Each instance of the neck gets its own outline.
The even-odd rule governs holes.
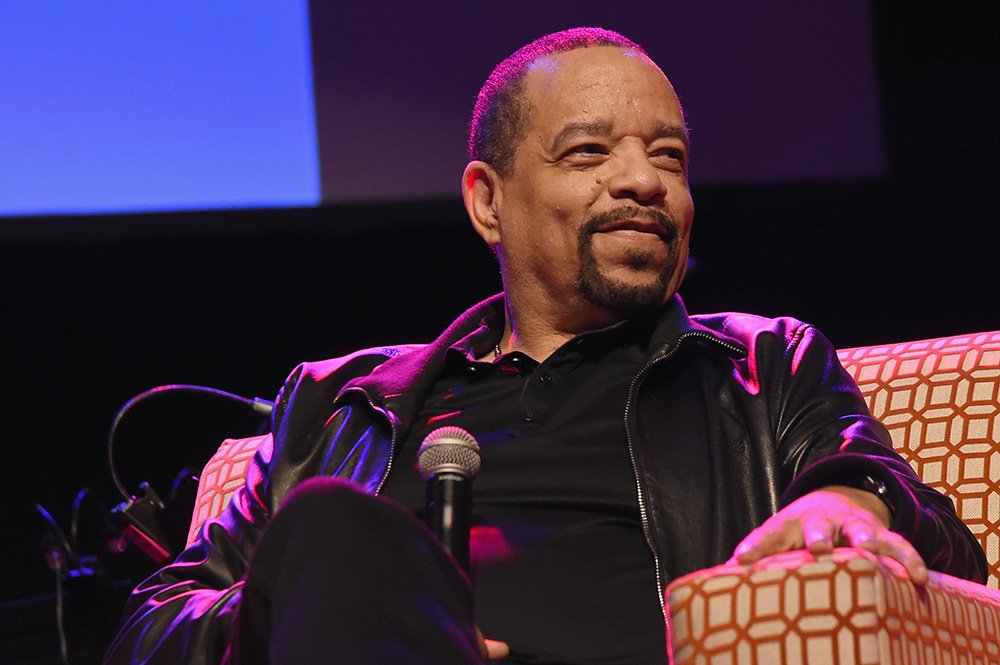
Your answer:
[[[520,351],[541,363],[566,342],[580,334],[612,325],[625,318],[592,306],[578,310],[563,311],[556,314],[551,313],[525,312],[514,299],[507,297],[505,301],[505,327],[499,346],[502,353]]]

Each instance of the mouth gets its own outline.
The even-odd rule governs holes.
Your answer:
[[[669,232],[668,227],[655,220],[644,219],[636,217],[622,220],[618,220],[603,225],[596,229],[596,233],[648,234],[656,236],[662,240],[668,240],[672,234]]]
[[[648,241],[653,236],[664,243],[671,244],[676,240],[678,231],[676,223],[667,213],[654,209],[639,209],[632,207],[621,208],[598,215],[591,219],[586,226],[586,231],[592,234],[610,234],[625,239],[644,240]]]

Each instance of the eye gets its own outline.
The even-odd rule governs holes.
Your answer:
[[[656,150],[651,153],[650,158],[658,165],[673,170],[683,170],[686,166],[687,157],[686,153],[683,149],[674,147],[664,147]]]
[[[568,153],[600,154],[606,152],[599,144],[588,143],[575,146],[569,149]]]
[[[593,143],[582,143],[584,144],[575,145],[567,149],[563,156],[565,158],[581,158],[585,159],[589,157],[606,155],[609,151],[599,144]]]

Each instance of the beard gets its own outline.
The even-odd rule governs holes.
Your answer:
[[[577,285],[580,292],[591,303],[620,314],[632,314],[658,307],[663,303],[669,283],[677,268],[677,264],[681,257],[681,239],[680,226],[675,219],[660,210],[646,208],[640,209],[625,207],[589,218],[580,230],[578,243],[579,267],[577,274]],[[667,231],[662,241],[668,245],[668,259],[653,278],[642,283],[627,282],[609,277],[600,267],[593,251],[593,236],[610,223],[642,216],[654,220]],[[628,269],[638,272],[644,270],[654,259],[654,253],[649,250],[634,250],[625,257],[625,264]]]

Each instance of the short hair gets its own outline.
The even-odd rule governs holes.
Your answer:
[[[529,107],[523,93],[524,79],[531,64],[544,57],[559,53],[595,46],[616,46],[646,55],[645,49],[616,31],[595,27],[579,27],[545,35],[520,48],[496,66],[478,93],[471,120],[468,141],[468,152],[470,159],[489,163],[501,175],[508,175],[513,165],[516,148],[527,119]]]

